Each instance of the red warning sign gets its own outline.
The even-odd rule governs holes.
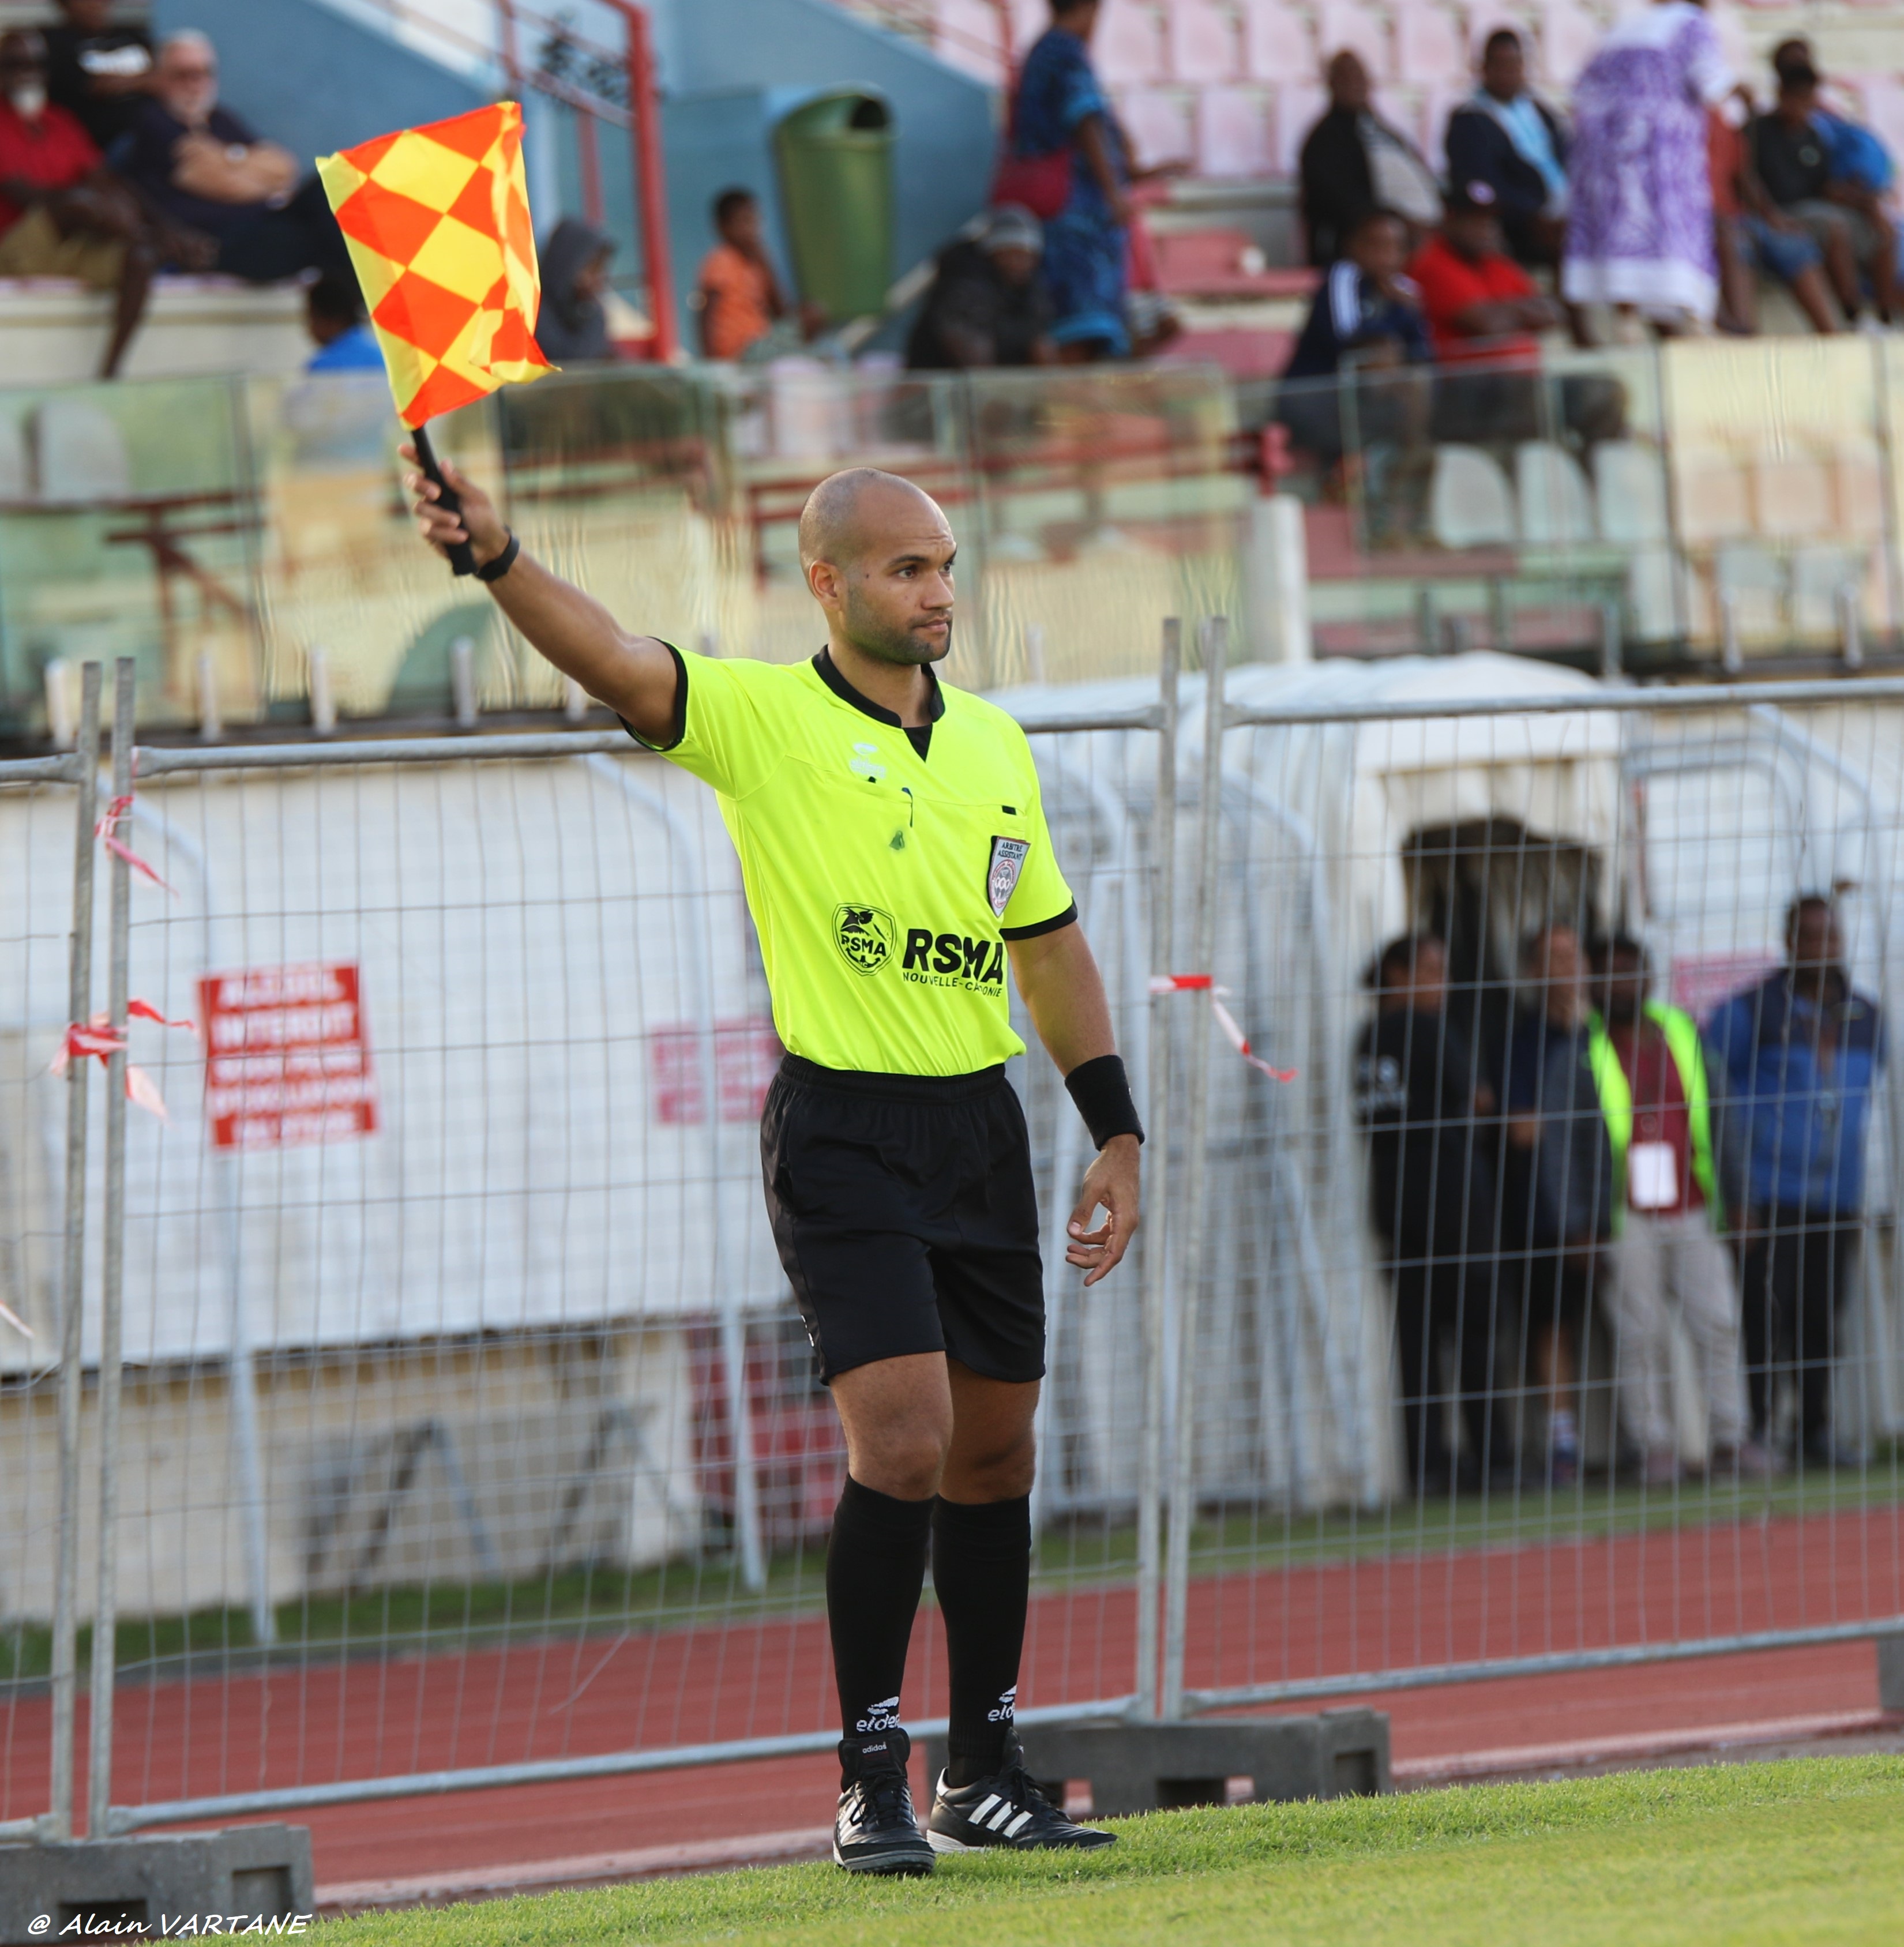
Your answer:
[[[357,1139],[376,1132],[379,1126],[374,1080],[364,1026],[359,968],[355,964],[313,963],[208,976],[200,982],[208,1063],[204,1113],[214,1148],[221,1150],[262,1149]]]

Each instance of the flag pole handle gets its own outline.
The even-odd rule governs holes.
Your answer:
[[[439,490],[438,504],[450,512],[460,514],[461,505],[459,497],[444,478],[425,424],[413,428],[413,441],[418,461],[427,479]],[[451,545],[447,553],[454,574],[460,577],[474,575],[477,568],[472,545],[466,540]]]

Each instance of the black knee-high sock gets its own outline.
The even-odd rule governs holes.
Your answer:
[[[933,1529],[933,1577],[946,1631],[949,1680],[949,1781],[956,1788],[998,1771],[1012,1722],[1028,1605],[1031,1541],[1029,1497],[1026,1497],[975,1506],[937,1500]]]
[[[868,1487],[848,1477],[837,1506],[827,1554],[826,1579],[829,1624],[845,1737],[855,1739],[895,1726],[909,1638],[922,1590],[933,1501],[903,1501]]]

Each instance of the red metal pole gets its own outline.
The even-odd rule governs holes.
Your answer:
[[[629,0],[606,0],[624,20],[636,195],[653,327],[653,356],[658,362],[672,362],[679,351],[665,184],[650,24],[647,10]]]

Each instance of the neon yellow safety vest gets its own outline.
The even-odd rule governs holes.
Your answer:
[[[1723,1229],[1724,1215],[1713,1152],[1710,1088],[1698,1025],[1688,1014],[1665,1004],[1649,1001],[1643,1008],[1644,1016],[1661,1029],[1679,1076],[1688,1108],[1692,1172],[1716,1226]],[[1620,1227],[1625,1210],[1627,1159],[1632,1136],[1633,1113],[1631,1088],[1615,1045],[1597,1012],[1590,1025],[1590,1060],[1611,1147],[1615,1169],[1615,1228]]]

